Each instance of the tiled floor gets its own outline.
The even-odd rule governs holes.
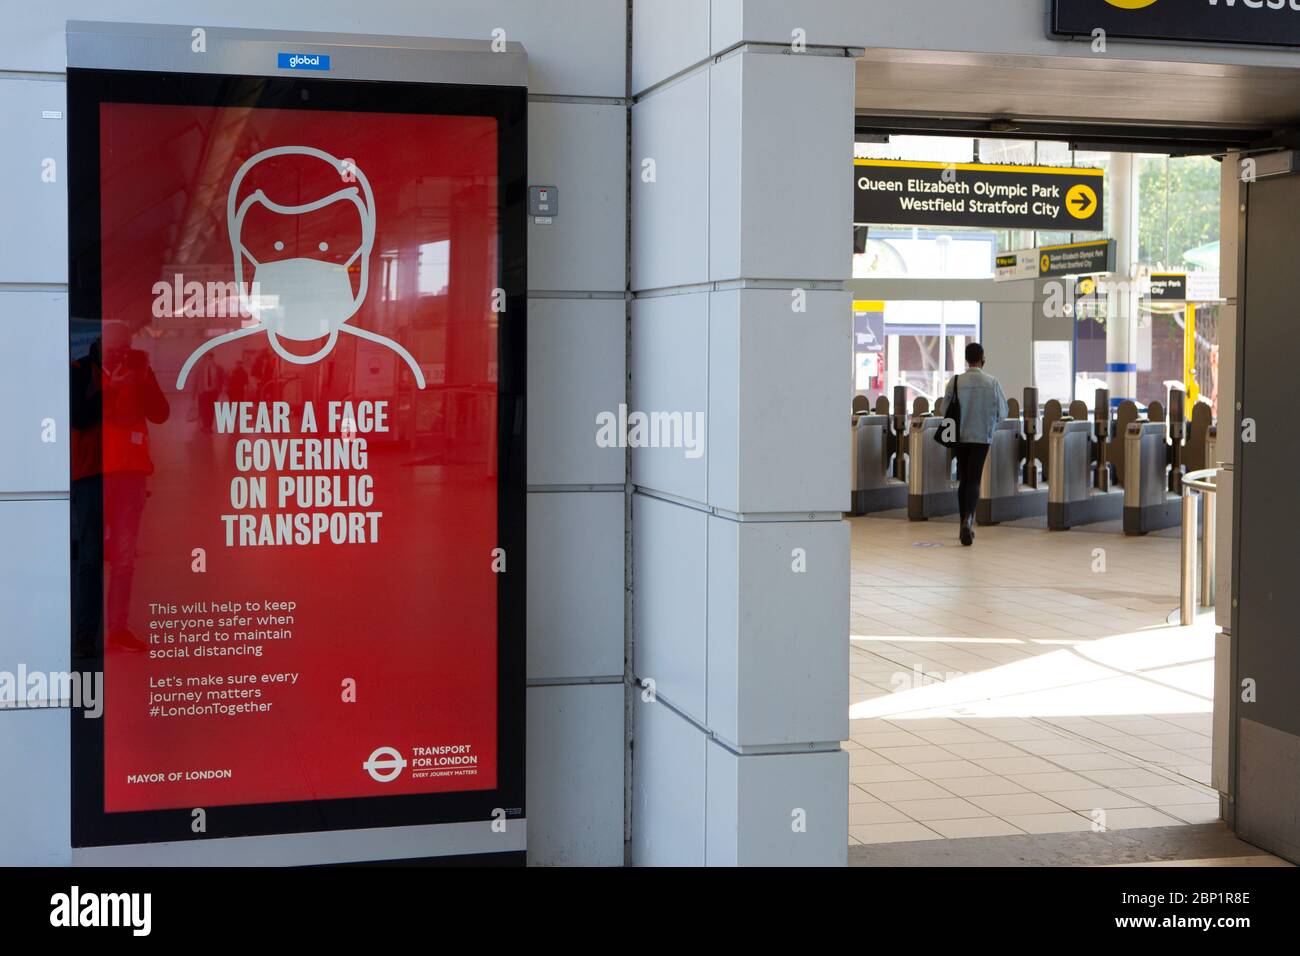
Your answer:
[[[959,547],[953,520],[911,522],[895,517],[852,518],[851,626],[849,831],[851,844],[1168,826],[1217,820],[1217,797],[1209,783],[1213,636],[1210,624],[1186,628],[1165,624],[1178,602],[1178,540],[1167,533],[1144,537],[1078,528],[1059,533],[1025,525],[978,528],[974,548]]]

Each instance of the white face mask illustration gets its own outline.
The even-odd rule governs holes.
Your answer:
[[[354,314],[359,304],[354,298],[347,266],[311,258],[293,258],[256,264],[252,282],[258,291],[254,299],[258,307],[254,313],[275,334],[294,341],[308,341],[327,336],[331,330],[336,330]]]
[[[176,388],[182,389],[192,367],[205,353],[220,344],[265,330],[269,343],[283,360],[297,364],[313,364],[331,353],[340,331],[376,342],[396,351],[406,362],[421,389],[425,387],[424,375],[412,356],[400,344],[384,336],[347,324],[363,304],[367,292],[370,254],[375,240],[374,198],[368,181],[360,169],[314,147],[290,146],[265,149],[244,162],[231,181],[227,203],[227,225],[234,261],[235,280],[243,306],[260,321],[256,326],[236,330],[206,342],[191,355],[180,371]],[[243,224],[250,209],[256,204],[283,215],[303,215],[338,202],[350,202],[357,208],[362,228],[362,243],[343,264],[306,256],[259,262],[248,250],[243,239]],[[361,193],[354,185],[303,205],[283,205],[272,201],[259,189],[236,205],[239,187],[247,172],[260,161],[282,155],[307,155],[329,162],[346,182],[359,182]],[[287,350],[279,340],[306,342],[326,338],[322,348],[307,356]],[[354,293],[349,269],[359,259],[359,289]],[[245,276],[245,259],[254,266],[251,288]]]

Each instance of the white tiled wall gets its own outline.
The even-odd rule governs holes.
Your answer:
[[[67,394],[68,390],[68,366],[66,355],[68,334],[67,293],[62,291],[7,288],[0,284],[0,342],[22,343],[22,347],[0,347],[0,450],[0,493],[37,492],[67,492],[69,483]]]
[[[2,77],[0,81],[0,114],[3,118],[5,147],[0,153],[0,183],[4,184],[3,214],[0,218],[0,283],[64,283],[67,275],[67,223],[66,160],[65,89],[62,80]],[[14,68],[0,58],[0,70]]]
[[[621,683],[590,683],[622,679],[624,650],[624,498],[620,491],[574,493],[573,485],[619,486],[624,482],[625,452],[595,447],[595,413],[625,401],[626,125],[627,6],[623,0],[482,0],[382,0],[360,5],[348,0],[265,0],[253,6],[183,0],[161,5],[148,0],[55,0],[5,9],[0,50],[0,337],[0,528],[0,669],[67,666],[68,534],[67,500],[37,500],[67,490],[66,311],[65,21],[103,19],[288,30],[488,39],[498,26],[528,52],[530,85],[529,181],[558,187],[562,210],[550,226],[530,225],[529,485],[530,489],[529,676],[544,685],[529,688],[529,860],[536,863],[621,863],[623,849],[623,693]],[[68,862],[67,714],[0,711],[0,864]],[[54,418],[60,443],[39,445],[41,418]],[[46,158],[55,159],[53,184],[40,182]]]

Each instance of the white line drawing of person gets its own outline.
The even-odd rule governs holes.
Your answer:
[[[317,148],[308,146],[279,146],[262,150],[245,161],[232,179],[227,198],[227,228],[234,262],[235,282],[242,306],[259,321],[256,325],[227,332],[204,343],[189,356],[177,376],[177,390],[183,389],[193,367],[205,354],[220,345],[264,331],[272,348],[283,360],[302,365],[318,362],[332,351],[340,331],[375,342],[395,351],[409,366],[420,389],[425,389],[425,378],[417,362],[403,346],[386,336],[348,324],[364,302],[368,287],[370,257],[375,239],[375,202],[369,182],[360,168]],[[362,242],[349,259],[342,263],[299,257],[259,262],[242,243],[242,228],[245,217],[254,203],[284,215],[303,215],[337,202],[352,202],[361,218]],[[268,198],[260,188],[237,204],[238,190],[249,170],[264,160],[283,155],[302,155],[318,158],[332,165],[344,181],[358,181],[362,192],[351,186],[302,205],[282,205]],[[310,341],[328,337],[321,349],[310,355],[297,355],[285,349],[279,340]],[[359,288],[354,297],[348,269],[359,257],[361,261]],[[251,288],[244,280],[244,257],[255,266]]]

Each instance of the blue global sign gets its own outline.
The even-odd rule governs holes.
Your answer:
[[[330,67],[330,55],[314,53],[301,53],[279,52],[277,65],[279,69],[298,70],[328,71]]]

